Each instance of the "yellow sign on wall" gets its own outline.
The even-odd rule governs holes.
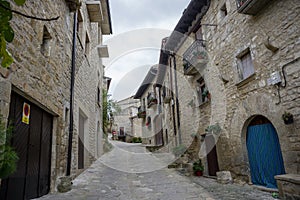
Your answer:
[[[26,124],[29,124],[30,110],[30,105],[24,102],[23,107],[23,109],[22,122]]]

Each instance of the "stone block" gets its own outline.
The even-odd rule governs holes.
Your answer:
[[[233,183],[233,181],[230,171],[221,171],[216,173],[217,177],[217,182],[220,182],[218,183],[224,184]]]
[[[298,174],[286,174],[282,175],[279,175],[275,176],[275,180],[276,179],[279,192],[279,196],[281,199],[285,199],[289,200],[289,199],[293,200],[296,199],[300,199],[300,175]]]
[[[59,182],[57,188],[58,192],[64,193],[70,191],[72,187],[72,178],[69,176],[65,176],[67,177],[61,177],[59,178]]]

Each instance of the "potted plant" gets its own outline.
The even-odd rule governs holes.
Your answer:
[[[195,175],[197,176],[201,176],[203,175],[204,167],[200,158],[199,160],[194,162],[193,165],[193,170]]]
[[[283,115],[282,114],[282,119],[283,119],[285,124],[292,124],[293,122],[293,115],[290,113],[285,111]]]
[[[205,100],[210,100],[210,93],[207,89],[206,87],[205,89],[202,93],[202,97],[204,98],[208,98]]]

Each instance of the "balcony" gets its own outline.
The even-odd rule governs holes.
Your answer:
[[[147,97],[148,107],[149,109],[152,105],[156,105],[158,102],[154,94],[155,93],[149,93]]]
[[[172,96],[169,94],[171,93],[170,90],[171,89],[169,89],[164,86],[162,92],[163,103],[164,102],[166,104],[170,103]]]
[[[138,113],[137,114],[138,118],[146,118],[146,111],[144,107],[140,106],[138,109]]]
[[[183,60],[184,74],[187,75],[194,75],[202,71],[208,62],[208,57],[203,41],[197,40],[185,51],[185,52],[183,55]]]
[[[239,13],[253,15],[257,14],[260,10],[264,8],[271,0],[236,0],[237,6],[237,10]]]

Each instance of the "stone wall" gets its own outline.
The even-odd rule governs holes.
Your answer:
[[[52,140],[51,177],[51,190],[55,189],[56,179],[60,176],[64,176],[66,171],[68,130],[69,119],[67,110],[70,108],[70,76],[73,26],[73,13],[70,12],[65,0],[47,0],[41,1],[27,0],[25,5],[22,7],[13,6],[13,8],[26,14],[38,17],[49,18],[59,16],[58,20],[46,22],[26,18],[18,15],[14,15],[11,25],[15,31],[15,37],[13,42],[7,45],[14,58],[14,63],[11,65],[10,74],[7,78],[0,78],[0,90],[1,94],[0,101],[1,105],[0,110],[4,118],[8,118],[8,112],[10,101],[11,90],[16,91],[50,113],[54,116]],[[95,159],[97,146],[96,140],[103,137],[99,135],[101,132],[97,127],[97,122],[102,124],[100,116],[101,111],[97,104],[97,92],[98,82],[102,82],[103,72],[103,68],[98,56],[96,45],[98,45],[98,25],[94,23],[90,24],[85,4],[81,8],[84,18],[84,22],[90,35],[91,51],[88,59],[84,52],[84,44],[82,40],[77,43],[76,56],[76,72],[74,118],[74,131],[72,161],[72,173],[76,173],[77,167],[77,133],[79,110],[83,111],[88,119],[87,140],[87,145],[89,150],[89,155],[87,164],[89,164]],[[51,38],[46,46],[43,46],[43,38],[44,28],[45,26]],[[1,75],[7,75],[8,71],[1,68]]]
[[[285,167],[287,173],[300,173],[299,164],[300,150],[298,129],[300,125],[299,94],[299,75],[300,71],[299,64],[299,52],[300,18],[298,14],[300,6],[299,1],[295,0],[281,1],[277,0],[273,0],[256,15],[253,16],[237,13],[236,8],[236,3],[234,0],[220,1],[212,0],[210,7],[202,21],[203,24],[214,24],[218,26],[202,26],[204,38],[207,42],[207,48],[211,62],[209,70],[211,71],[209,76],[220,77],[219,81],[209,83],[209,90],[216,92],[212,95],[212,120],[217,116],[218,120],[222,127],[222,133],[217,146],[218,155],[220,170],[230,170],[234,172],[234,176],[249,176],[249,166],[245,142],[247,127],[254,115],[260,115],[264,116],[270,120],[276,129],[279,138],[284,161]],[[255,74],[246,80],[241,82],[238,78],[237,65],[237,57],[241,52],[249,47],[251,54],[255,70]],[[278,94],[276,86],[268,85],[267,82],[272,72],[281,71],[283,67],[286,74],[286,88],[280,87],[280,92],[281,100]],[[294,116],[294,123],[290,125],[285,125],[280,117],[286,111],[290,111]],[[268,37],[271,44],[279,48],[279,50],[274,52],[267,48],[266,44]],[[226,2],[227,14],[224,18],[220,13],[220,9]],[[224,83],[221,79],[227,80]],[[283,75],[281,72],[281,78],[283,79]]]
[[[133,97],[129,97],[129,98],[124,99],[117,102],[117,104],[120,108],[122,112],[115,114],[114,118],[114,122],[116,125],[116,131],[120,131],[119,130],[120,127],[124,127],[126,135],[130,136],[135,137],[141,136],[141,131],[142,133],[141,126],[141,120],[137,118],[136,117],[138,109],[140,105],[140,101],[137,99],[133,99]]]

